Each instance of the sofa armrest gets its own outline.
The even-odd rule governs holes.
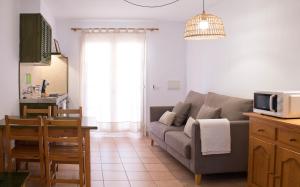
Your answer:
[[[168,111],[172,111],[173,107],[174,106],[151,106],[150,109],[150,122],[157,121],[158,121],[161,116],[162,116],[164,112]]]
[[[203,156],[201,152],[200,126],[198,122],[194,123],[192,129],[192,140],[191,145],[192,161],[190,166],[193,171],[198,174],[203,173],[213,173],[214,168],[209,168],[211,163],[219,159],[225,161],[228,157],[228,162],[233,162],[233,164],[240,168],[247,168],[248,153],[249,129],[249,120],[241,120],[239,121],[230,121],[231,141],[231,153],[222,155],[209,155]],[[232,168],[228,168],[229,172]],[[224,168],[224,172],[227,169],[227,168]]]

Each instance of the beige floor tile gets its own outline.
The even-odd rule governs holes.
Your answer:
[[[101,163],[101,159],[100,156],[98,157],[91,157],[91,163],[93,164],[97,164]]]
[[[98,171],[102,170],[102,168],[101,164],[97,163],[93,163],[95,164],[91,164],[91,170],[94,171]]]
[[[120,151],[119,154],[121,158],[138,158],[138,156],[134,150],[134,152],[132,151]]]
[[[113,145],[106,145],[102,146],[101,144],[100,148],[100,151],[117,151],[118,150],[116,146],[112,144]]]
[[[143,164],[134,164],[126,163],[122,165],[124,166],[122,167],[124,167],[126,171],[146,171],[146,169]]]
[[[79,170],[79,166],[74,164],[58,164],[58,167],[59,171],[64,170],[62,171],[67,170],[73,170],[78,171]]]
[[[174,180],[176,179],[170,172],[166,171],[150,171],[149,173],[153,180]]]
[[[119,153],[116,151],[100,151],[101,157],[119,157]]]
[[[102,170],[105,171],[124,171],[123,165],[121,164],[102,164]]]
[[[184,185],[180,182],[177,180],[171,180],[169,181],[155,181],[155,183],[156,183],[158,187],[184,187]]]
[[[64,170],[65,171],[60,171],[56,173],[57,178],[62,179],[77,179],[79,178],[79,174],[78,171]]]
[[[131,187],[157,187],[156,183],[153,181],[130,181]]]
[[[112,163],[110,164],[115,163],[121,163],[121,159],[118,157],[103,157],[102,156],[101,161],[103,164],[108,163],[106,164]]]
[[[168,171],[167,167],[165,165],[161,164],[144,164],[144,165],[146,169],[146,170],[151,171]]]
[[[102,171],[92,171],[91,173],[91,177],[92,181],[102,181],[103,179]]]
[[[187,170],[170,170],[173,175],[174,175],[176,179],[181,180],[193,180],[194,178],[194,174],[191,172]]]
[[[135,187],[154,187],[159,186],[166,187],[170,186],[174,187],[178,186],[191,187],[199,187],[194,184],[194,175],[168,153],[159,147],[157,146],[150,146],[150,139],[143,137],[142,138],[136,135],[137,133],[128,132],[124,133],[114,132],[115,133],[98,131],[91,134],[91,145],[93,148],[91,154],[92,182],[92,187],[103,187],[104,185],[107,187],[124,187],[128,186]],[[203,175],[202,180],[201,187],[246,187],[246,174],[224,174],[222,175]],[[78,177],[78,166],[74,165],[61,165],[59,169],[59,176],[70,178]],[[39,173],[39,166],[36,162],[29,167],[32,174]],[[27,184],[28,187],[40,187],[41,184],[32,182]],[[76,185],[65,185],[61,184],[56,186],[78,186]],[[105,171],[102,171],[103,167]]]
[[[147,157],[142,157],[144,158],[141,158],[142,163],[147,164],[161,164],[161,162],[158,158],[152,157],[153,158],[149,157],[151,158]]]
[[[104,187],[104,185],[103,181],[91,181],[91,187]]]
[[[137,151],[138,156],[144,158],[152,158],[157,156],[151,152],[153,151]]]
[[[116,180],[120,180],[120,181],[124,180],[128,180],[126,173],[123,171],[124,172],[120,171],[103,171],[103,177],[105,181],[108,180],[112,181]]]
[[[107,187],[130,187],[130,185],[129,181],[104,181],[104,186]]]
[[[149,181],[147,180],[152,180],[152,179],[149,173],[147,172],[126,172],[127,176],[130,181],[139,181],[144,180]]]
[[[182,163],[176,162],[178,163],[167,163],[163,164],[171,171],[178,170],[188,170],[186,167],[181,164]]]
[[[136,164],[141,164],[142,163],[140,159],[138,158],[121,158],[123,164],[129,164],[127,163]]]

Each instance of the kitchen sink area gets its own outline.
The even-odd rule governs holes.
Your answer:
[[[42,97],[40,96],[26,97],[25,99],[24,97],[20,99],[20,103],[49,103],[58,104],[65,101],[66,99],[67,101],[68,95],[66,94],[49,94],[49,96]]]

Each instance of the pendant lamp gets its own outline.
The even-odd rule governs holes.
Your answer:
[[[202,40],[219,39],[225,37],[224,25],[222,19],[215,15],[206,13],[205,10],[205,4],[204,0],[203,1],[203,12],[193,17],[189,20],[187,21],[185,29],[184,38],[187,40]]]

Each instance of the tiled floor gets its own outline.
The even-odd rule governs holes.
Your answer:
[[[190,187],[194,186],[194,175],[185,168],[168,154],[157,146],[150,146],[150,142],[149,138],[142,137],[137,133],[127,132],[121,133],[113,132],[93,132],[91,136],[91,151],[92,187],[125,187],[129,186],[134,187],[180,187],[178,186]],[[246,179],[245,174],[225,174],[223,175],[213,175],[203,176],[201,187],[246,187]],[[74,178],[78,176],[76,171],[78,167],[71,165],[61,165],[59,169],[59,176]],[[58,186],[75,186],[73,185],[55,185]],[[37,186],[32,183],[27,186]]]

